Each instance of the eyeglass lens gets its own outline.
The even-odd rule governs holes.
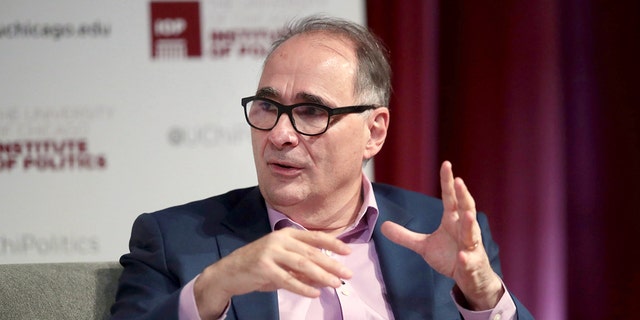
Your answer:
[[[321,108],[313,105],[299,105],[290,110],[293,117],[292,122],[294,127],[299,131],[306,134],[317,134],[323,132],[328,125],[329,117],[327,110]],[[278,120],[278,106],[269,101],[257,99],[248,103],[246,107],[247,117],[250,123],[254,126],[260,129],[267,130],[272,129],[276,124]]]

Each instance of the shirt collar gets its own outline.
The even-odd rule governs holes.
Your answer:
[[[371,182],[363,172],[362,177],[362,189],[363,203],[361,207],[357,218],[354,223],[339,235],[338,238],[346,242],[366,242],[370,241],[379,213]],[[293,227],[299,229],[306,230],[303,226],[292,220],[284,214],[276,210],[267,203],[266,204],[267,210],[271,228],[273,230],[279,229],[285,227]]]

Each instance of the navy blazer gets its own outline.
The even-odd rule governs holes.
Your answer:
[[[177,319],[180,289],[206,267],[239,248],[271,232],[265,203],[257,187],[229,191],[225,194],[139,216],[133,224],[129,253],[122,256],[120,261],[124,268],[120,280],[115,302],[111,309],[112,319]],[[454,284],[453,280],[436,272],[417,254],[388,240],[380,231],[381,222],[390,220],[417,232],[431,233],[439,226],[443,210],[441,200],[388,185],[374,183],[373,188],[379,208],[379,216],[373,236],[387,293],[387,298],[396,319],[461,319],[460,315],[450,295],[450,291]],[[227,319],[278,319],[277,293],[273,292],[255,292],[233,297]],[[482,233],[482,239],[494,270],[501,275],[497,244],[492,240],[486,216],[479,212],[478,217]],[[514,297],[520,319],[533,319],[524,306]]]

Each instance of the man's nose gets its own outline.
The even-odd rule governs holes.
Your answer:
[[[275,145],[280,146],[290,144],[297,144],[298,140],[298,134],[294,128],[292,122],[288,114],[282,113],[276,124],[269,133],[269,138]]]

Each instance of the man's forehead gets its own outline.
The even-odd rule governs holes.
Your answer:
[[[283,49],[287,49],[293,45],[301,45],[320,50],[325,49],[329,50],[345,59],[350,60],[355,59],[355,43],[344,35],[339,33],[320,30],[302,33],[295,35],[285,41],[273,51],[272,55],[278,53],[283,54]],[[271,54],[265,62],[266,63],[271,56]]]
[[[278,101],[293,100],[300,102],[310,102],[330,106],[342,103],[346,103],[344,99],[351,100],[350,96],[346,97],[348,87],[353,88],[357,66],[356,56],[352,46],[342,35],[323,32],[312,32],[293,36],[284,42],[269,55],[264,63],[259,85],[256,95]]]

